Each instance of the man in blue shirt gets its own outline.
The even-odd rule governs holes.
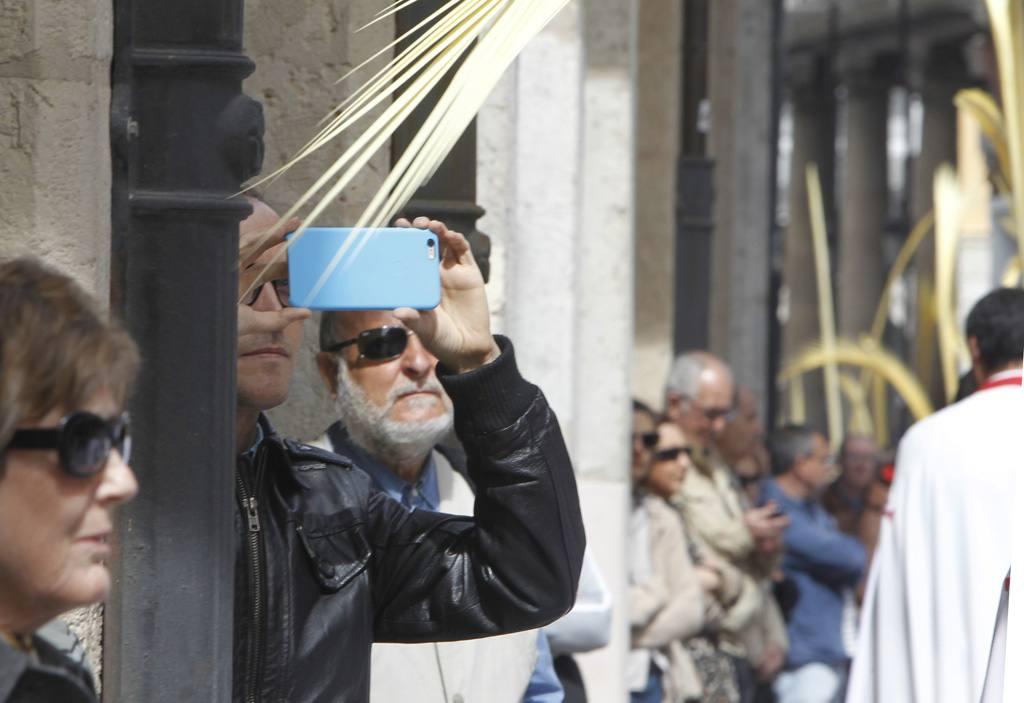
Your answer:
[[[324,313],[321,323],[319,371],[336,403],[339,420],[315,444],[350,458],[370,476],[375,486],[410,511],[420,510],[463,515],[473,514],[474,491],[466,479],[463,453],[441,445],[452,431],[453,405],[435,375],[436,358],[388,311],[347,311]],[[492,701],[514,703],[559,703],[563,697],[546,638],[539,630],[479,640],[415,645],[374,644],[371,667],[371,703],[401,700]]]
[[[805,427],[789,425],[773,435],[771,445],[773,479],[766,481],[761,500],[775,502],[791,521],[784,534],[783,570],[799,589],[799,596],[788,623],[790,646],[785,669],[776,680],[775,689],[780,703],[830,703],[841,701],[851,658],[842,633],[844,609],[850,601],[848,594],[859,582],[865,570],[865,550],[858,540],[839,531],[834,519],[824,510],[819,495],[834,476],[834,459],[830,456],[828,444],[822,435]]]

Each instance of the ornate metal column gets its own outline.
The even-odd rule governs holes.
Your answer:
[[[122,512],[119,532],[120,554],[114,593],[106,611],[104,697],[105,701],[231,701],[234,550],[233,500],[238,222],[252,210],[244,200],[230,197],[244,180],[258,171],[262,157],[262,112],[259,104],[241,95],[241,80],[254,69],[242,50],[242,0],[116,0],[111,139],[114,163],[112,292],[114,300],[142,351],[143,368],[132,406],[135,446],[132,462],[141,483],[140,496]]]

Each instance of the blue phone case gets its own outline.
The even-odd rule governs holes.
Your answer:
[[[346,228],[319,227],[307,229],[288,249],[288,260],[291,300],[294,305],[319,310],[388,310],[400,307],[409,307],[424,310],[437,307],[441,297],[439,264],[441,258],[437,236],[428,230],[407,228]]]

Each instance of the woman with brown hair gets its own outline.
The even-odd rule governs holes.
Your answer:
[[[134,497],[138,485],[127,462],[130,443],[124,405],[138,367],[138,353],[127,333],[101,315],[87,295],[68,278],[28,258],[0,263],[0,540],[0,701],[96,701],[91,675],[35,633],[39,627],[65,611],[104,600],[112,582],[106,563],[110,557],[114,507]]]

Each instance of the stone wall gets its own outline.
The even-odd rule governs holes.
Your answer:
[[[108,300],[110,235],[109,75],[112,47],[112,8],[108,0],[9,0],[0,4],[0,221],[0,258],[32,254],[72,276],[101,301]],[[65,617],[84,641],[98,674],[101,666],[102,612],[98,607],[72,612]]]
[[[112,47],[112,8],[106,0],[86,0],[70,3],[57,0],[10,0],[0,5],[0,184],[0,252],[5,257],[32,253],[71,275],[106,301],[109,277],[110,206],[109,111],[109,70]]]

